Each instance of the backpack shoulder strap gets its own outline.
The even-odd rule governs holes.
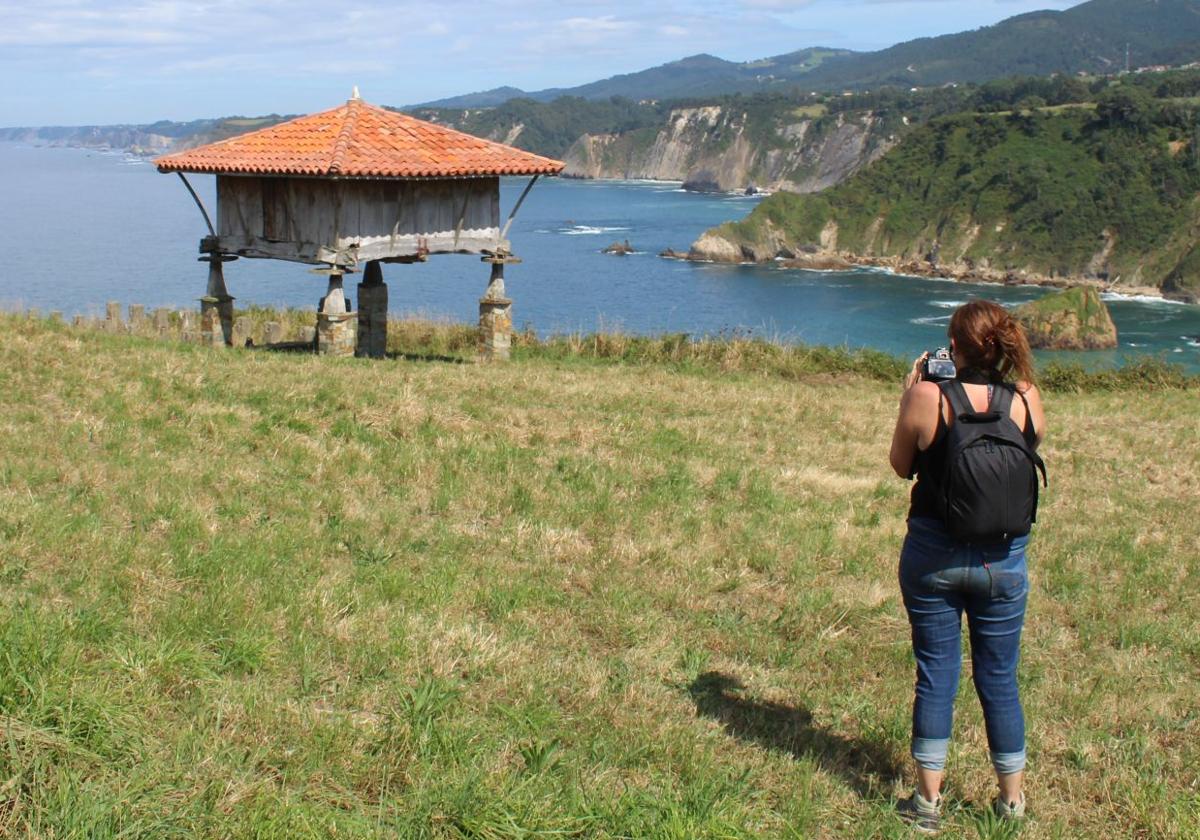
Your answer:
[[[959,380],[947,380],[939,383],[939,387],[945,395],[950,403],[953,414],[956,418],[964,414],[973,414],[975,411],[965,390]]]
[[[1011,413],[1011,408],[1015,391],[1015,385],[1008,383],[997,383],[992,390],[992,395],[988,410],[999,413],[1001,417],[1009,417]]]

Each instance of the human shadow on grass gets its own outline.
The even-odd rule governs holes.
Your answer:
[[[698,714],[721,722],[728,733],[739,740],[790,753],[794,758],[814,760],[823,770],[838,774],[862,797],[887,796],[890,791],[890,781],[901,774],[901,765],[892,749],[884,743],[863,739],[850,738],[830,732],[814,724],[812,712],[803,707],[755,699],[744,695],[744,685],[735,677],[718,672],[707,672],[698,676],[688,688]]]

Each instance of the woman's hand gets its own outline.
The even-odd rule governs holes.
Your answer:
[[[929,356],[928,350],[916,358],[914,362],[911,370],[906,376],[904,382],[904,390],[906,391],[922,380],[924,367],[925,363]]]

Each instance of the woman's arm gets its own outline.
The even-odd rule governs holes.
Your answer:
[[[917,452],[918,432],[912,421],[913,405],[916,399],[916,387],[906,389],[903,394],[891,444],[889,458],[891,466],[898,476],[906,479],[911,478]]]
[[[940,390],[935,383],[920,380],[921,369],[926,353],[915,361],[912,370],[906,378],[904,394],[902,398],[892,441],[889,458],[893,470],[902,478],[911,478],[918,449],[922,442],[922,432],[937,428],[936,415],[940,405]],[[926,444],[933,438],[926,434]]]
[[[1037,442],[1040,444],[1044,439],[1046,427],[1046,421],[1041,396],[1036,386],[1021,381],[1017,386],[1017,390],[1023,398],[1029,417],[1032,422]]]

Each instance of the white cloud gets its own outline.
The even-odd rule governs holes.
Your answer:
[[[509,84],[531,90],[580,84],[705,52],[736,60],[754,59],[815,45],[873,48],[914,36],[971,28],[1034,8],[1070,5],[1062,0],[697,0],[489,0],[352,0],[345,4],[309,0],[0,0],[0,120],[6,124],[79,123],[317,109],[361,82],[371,101],[402,104]],[[40,112],[27,111],[29,102],[39,103]]]

